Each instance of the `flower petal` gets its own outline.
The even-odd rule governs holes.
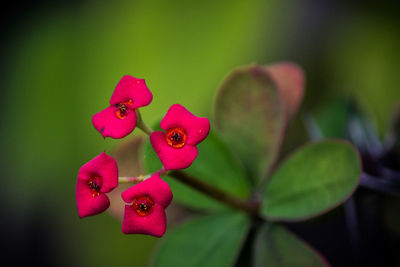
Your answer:
[[[81,179],[77,179],[76,195],[76,199],[79,217],[81,218],[98,214],[103,212],[109,207],[110,203],[108,198],[103,192],[98,195],[94,195],[88,186],[87,181]]]
[[[134,110],[128,110],[128,113],[126,117],[122,119],[118,118],[116,114],[117,107],[111,106],[94,115],[92,118],[92,122],[95,128],[102,134],[104,138],[109,137],[117,139],[125,137],[133,131],[136,125],[136,115]]]
[[[187,144],[192,145],[196,145],[206,138],[209,132],[210,128],[210,124],[207,118],[198,117],[189,112],[186,108],[179,104],[173,104],[169,109],[165,116],[162,120],[160,124],[161,128],[167,131],[172,128],[180,127],[184,129],[188,135]]]
[[[82,180],[86,183],[86,187],[88,187],[87,182],[91,177],[95,174],[99,175],[102,179],[102,186],[100,191],[104,193],[109,192],[118,186],[118,169],[116,161],[110,156],[103,152],[97,156],[87,163],[80,168],[78,176],[78,180]]]
[[[158,173],[154,174],[154,175],[140,183],[131,187],[123,192],[121,196],[126,203],[131,203],[135,197],[140,196],[147,195],[151,197],[154,201],[156,203],[166,208],[172,200],[173,196],[169,186],[165,181],[161,179]]]
[[[119,82],[115,89],[110,101],[110,105],[112,106],[119,103],[128,101],[129,99],[133,100],[133,108],[136,108],[149,105],[153,97],[151,92],[148,88],[146,84],[144,79],[138,79],[128,75],[124,75]]]
[[[159,237],[163,236],[166,230],[166,215],[164,209],[161,205],[155,204],[152,213],[146,216],[139,216],[136,212],[131,205],[125,205],[124,219],[122,223],[122,232],[126,234],[145,234],[154,236]]]
[[[153,148],[164,166],[166,170],[183,169],[189,167],[198,155],[198,151],[196,147],[192,146],[187,143],[186,145],[181,148],[173,148],[169,146],[165,140],[165,134],[160,131],[155,131],[150,136],[150,140]]]

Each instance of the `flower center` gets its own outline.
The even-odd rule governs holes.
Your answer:
[[[133,208],[139,216],[143,217],[148,215],[152,213],[154,205],[154,202],[151,197],[147,196],[142,196],[135,198],[132,205]]]
[[[93,175],[88,181],[88,185],[92,193],[92,195],[93,197],[101,195],[100,194],[100,190],[102,186],[102,179],[99,175],[95,174],[97,175]]]
[[[120,119],[124,119],[128,114],[129,109],[131,109],[133,104],[133,100],[129,99],[128,101],[119,103],[115,105],[117,108],[116,112],[116,116]]]
[[[170,146],[174,148],[182,148],[185,144],[187,140],[187,135],[184,129],[180,128],[173,128],[168,130],[165,136],[166,141],[168,144]]]

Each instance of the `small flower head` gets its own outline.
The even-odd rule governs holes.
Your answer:
[[[125,202],[130,204],[125,205],[125,211],[122,226],[122,232],[126,234],[145,234],[160,237],[165,233],[166,227],[166,215],[164,209],[169,205],[172,200],[172,193],[168,184],[160,178],[158,173],[144,181],[128,189],[122,193],[122,197]]]
[[[152,133],[150,137],[151,144],[164,166],[166,170],[175,169],[181,169],[189,167],[197,156],[198,152],[195,146],[206,138],[210,129],[210,124],[208,119],[195,116],[182,106],[177,104],[171,106],[160,124],[161,128],[167,132],[157,131]]]
[[[80,218],[98,214],[106,210],[110,204],[109,200],[105,193],[112,191],[118,184],[118,170],[116,161],[111,157],[107,155],[103,152],[80,168],[77,181],[76,192],[76,197],[78,212]]]
[[[152,100],[152,94],[146,85],[144,79],[138,79],[128,75],[125,75],[118,84],[110,100],[110,106],[93,116],[92,121],[94,126],[104,137],[119,138],[123,138],[132,132],[136,125],[137,117],[136,119],[135,109],[143,106],[147,106]]]

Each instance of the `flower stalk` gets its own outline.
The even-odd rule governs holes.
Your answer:
[[[227,193],[209,184],[204,182],[181,170],[176,170],[166,171],[164,167],[159,173],[161,175],[167,174],[177,180],[212,198],[233,208],[238,209],[250,214],[257,216],[259,211],[259,204],[255,202],[247,201]],[[137,127],[141,129],[145,133],[150,136],[154,131],[143,121],[139,109],[135,110],[137,118]],[[144,180],[143,177],[133,178],[135,177],[119,177],[119,183],[132,183],[137,184]]]
[[[137,184],[143,181],[149,177],[151,176],[145,177],[147,176],[140,176],[138,177],[119,177],[118,180],[119,184],[127,184],[131,183],[133,184]]]
[[[259,208],[259,204],[250,202],[227,193],[198,179],[187,173],[183,171],[177,170],[168,171],[168,175],[181,182],[201,192],[210,197],[231,207],[237,209],[241,210],[252,215],[258,215]]]
[[[145,123],[142,119],[141,113],[140,113],[139,109],[136,109],[135,111],[137,118],[137,122],[136,126],[144,132],[145,134],[150,135],[150,134],[155,131]]]

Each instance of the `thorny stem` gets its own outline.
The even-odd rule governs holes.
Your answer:
[[[135,111],[137,118],[137,122],[136,126],[140,129],[145,133],[148,135],[150,135],[153,131],[153,129],[146,124],[142,119],[141,114],[139,110],[140,109],[136,109]]]
[[[253,215],[258,215],[259,205],[258,203],[253,203],[237,197],[229,194],[196,178],[185,172],[178,170],[173,170],[168,173],[168,175],[185,184],[203,193],[216,200],[234,208],[241,210]]]

